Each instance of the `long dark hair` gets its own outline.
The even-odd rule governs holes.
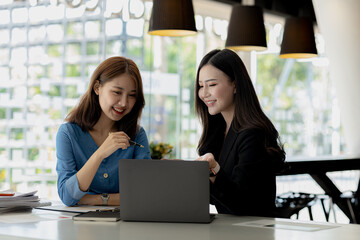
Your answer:
[[[131,111],[120,120],[116,122],[117,129],[125,132],[131,138],[133,138],[137,130],[143,108],[144,108],[145,102],[143,91],[143,86],[141,76],[137,65],[130,59],[118,56],[119,57],[112,57],[105,60],[97,67],[92,76],[87,90],[81,98],[79,103],[68,115],[65,120],[79,125],[83,131],[87,131],[92,130],[94,126],[100,118],[102,111],[99,102],[99,96],[95,94],[94,87],[97,80],[102,85],[116,77],[126,73],[135,81],[136,91],[136,101]]]
[[[201,121],[203,126],[203,131],[198,146],[198,150],[199,154],[203,154],[203,149],[218,149],[214,153],[215,157],[219,157],[219,151],[218,144],[219,139],[224,139],[224,134],[226,127],[226,122],[220,113],[213,116],[208,113],[207,105],[199,98],[199,73],[202,67],[209,64],[220,70],[228,76],[232,82],[235,82],[236,90],[236,94],[234,95],[235,107],[234,117],[232,121],[232,127],[235,132],[239,132],[245,129],[255,128],[263,130],[265,137],[265,148],[268,154],[276,159],[280,159],[282,163],[285,159],[285,152],[281,143],[278,132],[272,123],[262,110],[252,82],[242,61],[238,55],[234,51],[227,49],[220,50],[216,49],[205,55],[200,64],[196,75],[195,100],[195,104],[196,112]]]

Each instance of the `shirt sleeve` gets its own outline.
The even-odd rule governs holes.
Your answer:
[[[66,124],[62,124],[59,129],[56,138],[56,147],[57,163],[56,168],[58,176],[58,180],[57,184],[58,192],[60,198],[65,205],[70,206],[76,205],[81,198],[87,193],[82,191],[81,191],[79,187],[79,183],[76,175],[77,171],[76,165],[76,161],[72,142],[72,138],[67,128]]]
[[[146,132],[145,131],[141,126],[139,129],[139,131],[135,138],[135,142],[136,142],[144,146],[144,148],[138,147],[136,147],[134,154],[134,158],[137,159],[151,159],[149,144]]]

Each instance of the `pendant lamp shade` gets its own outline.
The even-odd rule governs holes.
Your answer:
[[[299,17],[292,17],[286,19],[280,53],[280,58],[309,58],[317,56],[317,52],[314,33],[313,24],[311,20],[307,18]]]
[[[186,36],[198,33],[197,32],[195,22],[192,0],[153,0],[153,6],[151,16],[150,18],[149,31],[148,33],[152,35],[167,36]]]
[[[237,51],[262,51],[267,49],[266,34],[264,23],[263,13],[262,8],[255,6],[244,6],[240,4],[235,4],[232,9],[230,20],[228,28],[228,35],[226,40],[225,47]]]

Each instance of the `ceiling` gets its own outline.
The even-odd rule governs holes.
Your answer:
[[[254,0],[255,5],[263,8],[263,11],[269,13],[285,17],[307,17],[311,19],[316,24],[316,18],[312,2],[312,0]],[[236,0],[214,0],[212,1],[220,2],[232,5],[239,3],[247,2],[248,1]]]

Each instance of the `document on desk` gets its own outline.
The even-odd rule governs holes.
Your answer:
[[[244,222],[233,224],[235,226],[255,227],[266,228],[280,229],[284,230],[301,231],[311,232],[316,231],[330,229],[335,228],[340,226],[333,224],[330,225],[328,223],[327,225],[316,223],[311,222],[307,222],[307,223],[299,221],[283,220],[274,220],[270,219],[268,220],[263,219],[265,220],[260,220],[254,221]]]
[[[27,212],[25,213],[18,213],[0,214],[0,223],[5,223],[9,224],[18,223],[26,223],[33,222],[46,221],[57,220],[55,221],[70,219],[73,217],[69,216],[68,216],[57,213],[50,213],[46,212],[42,213],[37,213],[35,214],[31,212]]]
[[[42,200],[36,195],[37,191],[37,190],[25,193],[21,193],[15,192],[11,194],[5,194],[3,191],[0,197],[0,213],[4,213],[18,211],[22,211],[29,210],[36,207],[47,206],[51,205],[51,202],[43,200]]]
[[[120,207],[118,206],[96,206],[82,205],[78,205],[70,207],[69,207],[58,201],[56,202],[52,202],[54,203],[50,206],[36,208],[38,209],[54,211],[66,212],[79,213],[83,213],[91,211],[102,210],[112,210]]]
[[[35,191],[24,193],[17,193],[19,192],[14,193],[11,195],[7,195],[3,193],[1,194],[0,199],[0,204],[4,204],[9,202],[10,200],[11,202],[18,201],[22,201],[20,202],[29,201],[35,201],[39,199],[38,196],[34,195],[37,193],[36,189]]]

